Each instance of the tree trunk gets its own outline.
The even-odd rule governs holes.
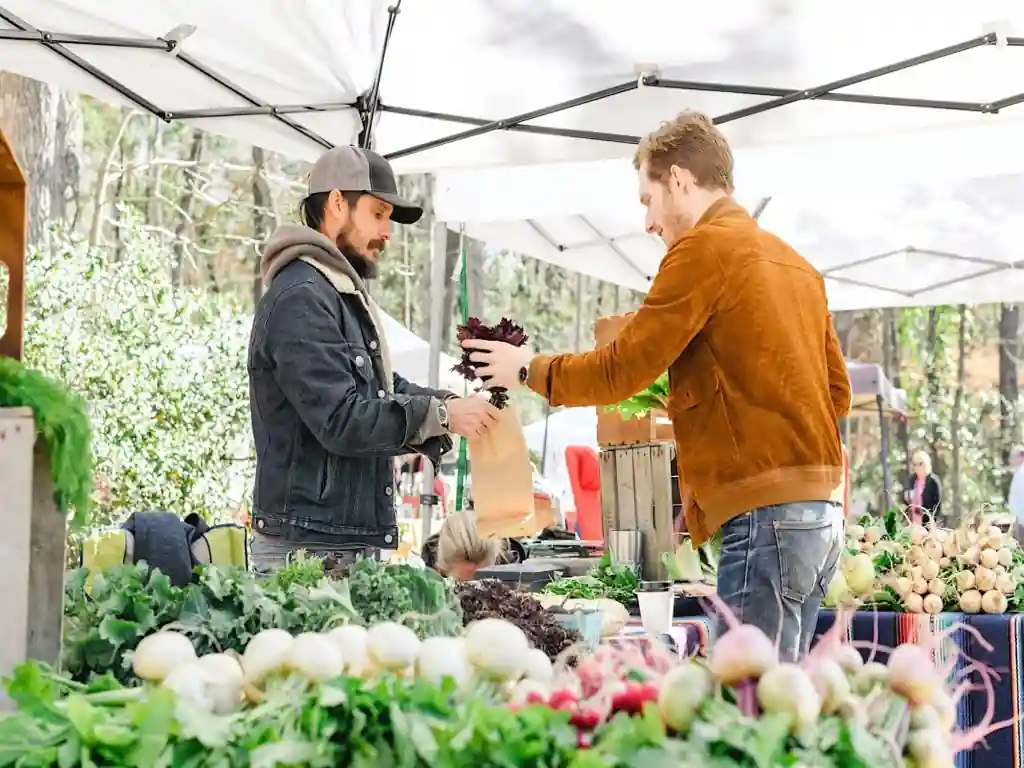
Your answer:
[[[901,369],[902,365],[902,352],[898,327],[897,309],[888,308],[883,310],[883,347],[885,351],[883,367],[887,377],[897,389],[902,387]],[[909,473],[910,450],[909,445],[909,427],[907,419],[895,417],[897,444],[901,450],[903,462],[902,469]]]
[[[961,303],[958,308],[957,377],[950,419],[952,468],[949,486],[951,488],[953,521],[959,521],[962,516],[961,479],[961,458],[960,421],[965,379],[965,365],[967,353],[967,307]]]
[[[849,356],[854,337],[853,332],[855,328],[856,313],[853,311],[838,311],[833,314],[833,324],[844,356]]]
[[[65,113],[60,132],[66,144],[58,146],[58,115],[61,110],[59,92],[43,83],[6,72],[0,72],[0,125],[26,178],[28,189],[28,244],[41,245],[44,240],[47,221],[53,216],[53,198],[55,188],[65,195],[68,174],[64,168],[70,122],[68,118],[69,105],[65,103]],[[65,206],[57,205],[62,214]]]
[[[253,306],[258,304],[263,292],[263,286],[260,267],[262,250],[270,233],[269,211],[271,204],[271,194],[266,175],[266,159],[264,150],[260,147],[253,146],[252,151],[252,158],[254,166],[252,185],[253,213],[253,231],[256,242],[253,272],[252,290]]]
[[[1000,309],[999,332],[999,383],[1000,405],[1000,447],[1004,464],[1007,462],[1011,448],[1020,440],[1020,430],[1018,420],[1019,381],[1018,364],[1020,323],[1020,306],[1016,304],[1002,304]],[[1011,476],[1007,474],[1004,484],[1004,495],[1007,491]]]
[[[927,405],[931,408],[935,408],[940,394],[940,380],[938,338],[939,308],[931,307],[928,311],[924,353],[922,357],[924,361]],[[934,469],[939,461],[940,438],[938,420],[933,420],[931,432],[929,437],[931,457]]]
[[[193,130],[188,159],[190,164],[185,171],[186,179],[185,186],[178,204],[180,211],[178,224],[175,229],[175,240],[173,246],[173,250],[175,257],[172,269],[172,282],[176,285],[181,285],[183,278],[183,272],[186,249],[185,244],[186,234],[193,222],[196,195],[198,182],[199,164],[202,160],[204,141],[204,134],[199,128]]]

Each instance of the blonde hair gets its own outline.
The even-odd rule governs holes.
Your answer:
[[[931,474],[932,470],[932,463],[929,454],[922,450],[917,450],[912,455],[912,463],[920,462],[920,463],[926,474]]]
[[[449,515],[445,521],[438,538],[437,565],[442,572],[449,572],[453,566],[459,563],[470,563],[480,566],[493,564],[502,550],[502,542],[497,539],[484,540],[478,535],[474,513],[467,510],[461,510]]]
[[[733,157],[726,138],[706,114],[688,110],[682,112],[673,120],[664,122],[655,130],[640,141],[634,156],[634,167],[638,170],[646,164],[648,177],[653,180],[665,182],[673,165],[690,171],[699,187],[711,190],[733,191]]]

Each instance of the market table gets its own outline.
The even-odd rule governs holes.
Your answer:
[[[936,637],[958,624],[972,626],[993,649],[988,652],[971,632],[961,629],[947,635],[935,650],[937,663],[944,666],[952,659],[958,644],[961,650],[953,675],[961,674],[970,663],[966,657],[989,666],[1000,676],[993,683],[995,697],[993,723],[1014,720],[1013,724],[988,736],[984,744],[957,756],[957,768],[981,768],[981,764],[1011,768],[1024,767],[1024,732],[1020,722],[1024,706],[1024,686],[1021,673],[1021,639],[1024,634],[1024,614],[987,615],[951,614],[934,615],[862,611],[854,615],[848,634],[850,641],[873,643],[890,648],[903,643],[934,644]],[[705,615],[674,619],[672,633],[682,655],[706,654],[713,644],[713,621]],[[987,708],[987,692],[980,690],[965,694],[958,703],[957,729],[962,732],[981,722]],[[638,618],[633,617],[614,640],[642,643],[646,638]],[[832,626],[836,614],[831,611],[821,611],[815,634],[820,636]],[[877,651],[873,660],[884,663],[888,655],[886,651]],[[870,658],[870,649],[860,648],[863,657]]]

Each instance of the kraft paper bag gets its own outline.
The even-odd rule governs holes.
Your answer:
[[[475,516],[478,532],[482,538],[515,538],[534,535],[544,527],[535,514],[533,487],[533,469],[523,431],[514,407],[509,404],[499,412],[499,419],[483,436],[468,439]]]

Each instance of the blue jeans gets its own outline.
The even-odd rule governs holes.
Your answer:
[[[794,661],[806,654],[814,634],[819,609],[839,561],[844,541],[844,519],[841,506],[832,502],[812,501],[762,507],[734,518],[724,526],[717,580],[717,594],[740,622],[758,627],[772,640],[779,639],[780,656],[782,660]],[[718,632],[725,631],[720,620]]]
[[[340,559],[355,553],[367,556],[370,551],[377,552],[362,545],[338,545],[296,544],[288,542],[280,536],[267,535],[253,530],[250,545],[250,562],[254,571],[261,575],[267,575],[285,566],[297,551],[303,551],[310,557],[324,557],[333,556]]]

